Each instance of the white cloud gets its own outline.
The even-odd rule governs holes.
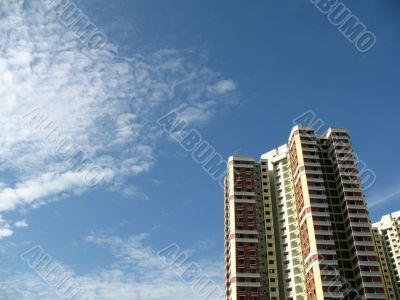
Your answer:
[[[12,236],[14,232],[11,229],[7,228],[0,228],[0,240],[6,237],[8,237]]]
[[[142,192],[141,192],[139,188],[135,186],[125,186],[127,187],[123,188],[123,194],[126,198],[133,199],[148,200],[148,196]]]
[[[14,226],[18,228],[21,228],[28,227],[28,225],[26,221],[24,220],[19,221],[15,222]]]
[[[86,274],[77,275],[71,269],[70,273],[73,280],[84,290],[84,294],[98,300],[118,299],[123,300],[185,300],[189,299],[198,300],[204,299],[192,285],[184,281],[157,255],[157,251],[145,245],[148,235],[144,234],[123,239],[119,237],[95,234],[87,237],[86,241],[94,245],[100,246],[111,252],[115,260],[110,266],[102,266]],[[5,273],[0,282],[0,294],[5,295],[7,300],[54,300],[54,291],[33,273]],[[188,263],[193,262],[198,264],[202,273],[209,278],[212,285],[223,291],[223,262],[198,262],[192,261],[189,256]],[[63,266],[66,270],[70,270],[69,266]]]
[[[73,191],[81,191],[86,188],[73,173],[70,165],[57,155],[55,136],[46,137],[26,115],[37,109],[46,121],[42,124],[50,124],[58,129],[61,135],[72,139],[79,149],[107,172],[107,179],[102,183],[123,184],[127,176],[136,176],[151,169],[156,162],[156,144],[161,135],[161,130],[156,123],[157,118],[183,103],[187,106],[186,117],[190,119],[203,122],[210,119],[221,110],[236,103],[236,84],[210,69],[201,61],[185,60],[185,53],[172,49],[162,50],[144,55],[135,54],[128,58],[115,57],[113,47],[106,47],[102,52],[89,56],[81,51],[82,45],[72,32],[58,22],[56,15],[40,1],[9,0],[0,2],[0,35],[2,39],[0,50],[0,126],[2,130],[0,137],[0,174],[5,182],[0,182],[0,213],[24,207],[36,207],[55,199],[61,194],[69,194]]]
[[[236,83],[231,80],[222,80],[220,81],[219,81],[214,85],[210,87],[210,91],[216,92],[220,94],[223,94],[231,92],[236,90],[237,86]]]
[[[202,113],[202,108],[191,106],[193,107],[187,107],[180,111],[180,119],[184,120],[190,123],[201,122],[206,121],[212,116],[212,112],[206,113]]]
[[[79,187],[82,187],[84,184],[78,174],[72,172],[68,172],[63,174],[45,173],[38,178],[28,180],[24,182],[16,184],[14,188],[5,188],[0,191],[0,212],[3,212],[15,209],[16,207],[34,203],[35,206],[42,204],[39,200],[47,198],[51,196],[56,196],[65,191]]]
[[[4,238],[12,236],[14,232],[9,228],[11,227],[5,219],[0,215],[0,240],[2,240]]]

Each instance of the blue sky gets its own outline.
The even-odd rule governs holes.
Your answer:
[[[0,122],[2,130],[0,140],[0,299],[57,299],[56,289],[41,279],[19,255],[37,245],[54,258],[88,296],[94,299],[201,299],[198,293],[158,257],[157,252],[174,242],[220,288],[223,281],[223,194],[220,187],[157,123],[157,119],[178,107],[184,118],[225,158],[233,154],[259,156],[263,153],[286,142],[295,118],[310,109],[328,126],[349,128],[356,154],[376,175],[377,181],[366,193],[372,221],[377,221],[381,215],[400,209],[400,185],[398,128],[399,94],[400,6],[398,1],[342,1],[376,36],[376,43],[370,51],[361,54],[310,1],[210,1],[177,0],[163,1],[94,0],[73,2],[108,40],[102,51],[88,52],[84,43],[57,16],[53,7],[44,1],[9,0],[0,3]],[[54,143],[25,115],[35,112],[50,121],[104,172],[101,182],[93,187],[87,186],[66,161],[57,156]]]

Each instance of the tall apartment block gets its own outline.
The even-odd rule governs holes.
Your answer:
[[[389,299],[382,276],[381,265],[375,246],[370,222],[349,135],[346,129],[331,129],[323,136],[316,135],[312,127],[295,126],[289,136],[288,144],[263,154],[258,162],[251,157],[231,156],[228,161],[225,183],[225,284],[226,300],[305,300],[362,299],[366,300]]]
[[[376,246],[380,260],[384,280],[389,300],[400,299],[400,211],[398,211],[382,217],[381,221],[373,224],[373,229]]]

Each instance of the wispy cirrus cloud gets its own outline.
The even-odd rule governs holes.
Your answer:
[[[55,14],[41,1],[10,0],[0,2],[0,34],[2,42],[0,49],[0,125],[2,129],[0,136],[0,214],[24,207],[37,207],[60,196],[83,191],[87,188],[62,159],[56,157],[54,147],[48,143],[23,118],[33,110],[38,109],[67,136],[72,138],[89,157],[108,174],[103,183],[110,187],[123,184],[128,176],[136,176],[151,169],[156,162],[156,145],[161,133],[155,121],[160,115],[185,102],[187,118],[199,122],[208,121],[222,109],[237,104],[237,84],[206,66],[204,62],[191,53],[174,49],[166,49],[147,54],[135,53],[125,58],[115,56],[115,49],[109,47],[89,56],[81,51],[83,46],[73,33],[59,23]],[[3,225],[3,236],[11,233]]]
[[[390,185],[385,188],[381,188],[373,192],[370,197],[367,198],[368,204],[368,208],[372,208],[380,205],[387,204],[387,202],[393,201],[396,199],[400,198],[400,185],[398,181],[396,182],[392,182],[391,185]]]
[[[111,254],[113,261],[107,266],[102,266],[85,274],[77,274],[68,266],[62,265],[85,292],[85,294],[93,299],[106,300],[112,299],[141,300],[184,300],[189,299],[198,300],[203,299],[191,290],[191,286],[182,281],[176,273],[157,255],[157,251],[147,245],[148,234],[135,235],[124,239],[120,237],[94,233],[86,237],[86,242],[93,246],[103,248]],[[56,298],[54,290],[33,273],[12,273],[3,271],[3,278],[0,282],[0,294],[8,300],[52,300]],[[223,286],[223,263],[218,261],[198,262],[202,270],[219,285]]]

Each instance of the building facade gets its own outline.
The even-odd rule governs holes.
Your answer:
[[[400,211],[398,211],[382,217],[381,221],[373,224],[374,239],[380,260],[384,281],[388,296],[390,300],[400,299]]]
[[[249,157],[233,156],[229,158],[225,183],[225,278],[226,300],[252,300],[259,299],[281,300],[388,299],[386,283],[382,277],[381,261],[376,250],[370,222],[349,135],[346,129],[330,129],[325,136],[318,136],[311,127],[295,126],[290,134],[288,144],[272,150],[262,155],[259,161]]]

